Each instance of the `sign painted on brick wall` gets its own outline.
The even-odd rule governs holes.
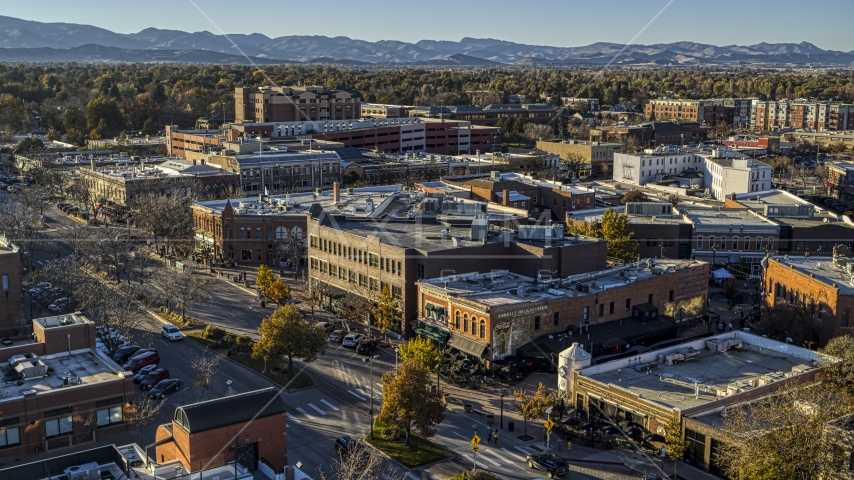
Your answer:
[[[530,307],[509,311],[497,313],[494,318],[497,320],[509,319],[542,314],[550,312],[550,306],[546,304],[544,305],[538,305]]]

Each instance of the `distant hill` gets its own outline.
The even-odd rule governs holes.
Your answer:
[[[343,37],[311,36],[285,36],[273,38],[260,34],[217,35],[207,31],[195,32],[149,28],[133,34],[120,34],[94,26],[63,23],[45,23],[0,16],[0,62],[31,61],[124,62],[251,63],[244,56],[259,64],[298,62],[339,64],[343,65],[382,64],[445,66],[485,66],[545,64],[554,65],[682,65],[779,65],[854,66],[854,52],[824,50],[806,42],[796,43],[717,46],[686,41],[666,44],[624,46],[616,43],[601,42],[579,47],[561,47],[528,45],[494,39],[463,38],[459,41],[424,40],[414,43],[389,40],[371,42]]]

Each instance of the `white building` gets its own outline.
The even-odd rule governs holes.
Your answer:
[[[767,190],[771,189],[771,166],[765,163],[728,150],[719,149],[707,150],[663,146],[653,149],[648,149],[641,153],[614,153],[613,181],[643,186],[651,182],[661,182],[667,178],[682,175],[686,170],[701,173],[703,177],[703,185],[716,200],[723,200],[728,193],[747,193]]]

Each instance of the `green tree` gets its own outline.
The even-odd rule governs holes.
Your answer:
[[[274,274],[272,270],[265,265],[260,265],[257,272],[256,283],[259,295],[262,296],[266,295],[267,290],[273,282],[274,278]]]
[[[739,291],[736,282],[735,278],[730,278],[724,285],[723,293],[725,297],[732,303],[738,295]]]
[[[328,338],[323,327],[316,323],[306,321],[301,315],[298,308],[294,305],[288,304],[279,308],[268,318],[263,320],[258,331],[261,337],[259,341],[253,344],[252,357],[261,359],[288,358],[290,378],[294,378],[293,362],[295,358],[307,363],[314,361],[319,353],[323,352],[328,343]]]
[[[607,250],[608,256],[621,259],[627,262],[635,261],[636,257],[637,243],[631,240],[634,232],[628,230],[629,215],[625,213],[620,213],[611,209],[609,209],[604,212],[599,229],[601,237],[607,241]]]
[[[671,460],[679,460],[684,456],[687,446],[683,436],[680,422],[676,418],[672,418],[665,424],[665,429],[666,433],[665,437],[666,453]]]
[[[372,309],[374,325],[379,328],[381,333],[385,333],[389,328],[395,326],[401,314],[399,302],[393,296],[388,286],[383,288],[379,298]]]
[[[516,401],[516,406],[524,421],[524,433],[527,434],[527,421],[542,418],[546,411],[554,402],[553,393],[549,392],[543,383],[540,382],[536,391],[531,395],[523,389],[514,390],[513,394]]]
[[[115,136],[121,130],[125,130],[125,121],[121,111],[118,105],[114,99],[101,96],[89,103],[86,107],[85,116],[88,130],[96,130],[104,138]]]
[[[383,402],[377,420],[383,423],[393,424],[405,432],[404,444],[408,446],[411,432],[413,428],[420,436],[427,438],[436,434],[435,426],[443,421],[445,407],[440,397],[430,391],[430,384],[427,371],[419,360],[410,360],[400,365],[397,371],[391,370],[383,375]]]
[[[156,134],[158,130],[156,122],[150,117],[144,121],[141,131],[141,133],[148,136]]]
[[[13,153],[19,155],[37,153],[43,152],[45,149],[45,144],[39,139],[35,137],[27,137],[20,141],[13,149]]]
[[[4,93],[0,95],[0,128],[4,136],[0,140],[8,142],[12,135],[22,128],[26,115],[26,109],[23,100],[13,95]]]
[[[854,336],[848,335],[842,335],[828,340],[826,347],[821,352],[835,358],[822,357],[823,375],[823,380],[835,387],[847,390],[854,395]]]
[[[427,372],[435,372],[437,367],[442,361],[442,354],[432,341],[429,339],[419,337],[410,339],[407,343],[399,345],[399,351],[400,359],[405,362],[412,360],[418,360]]]

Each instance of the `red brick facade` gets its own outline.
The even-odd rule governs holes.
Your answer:
[[[0,244],[0,283],[0,318],[0,327],[19,325],[24,321],[25,315],[24,302],[22,286],[22,266],[19,252],[7,248]]]

